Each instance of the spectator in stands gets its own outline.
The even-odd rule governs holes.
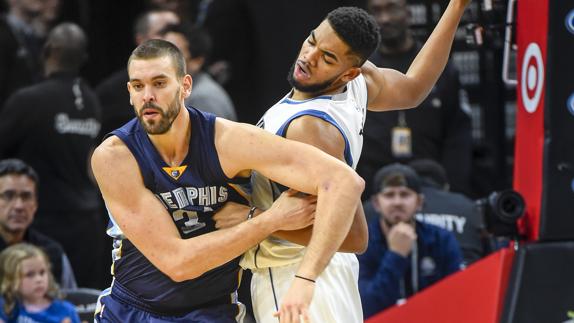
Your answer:
[[[449,62],[441,76],[429,95],[417,109],[391,111],[380,113],[368,111],[364,128],[364,143],[361,157],[356,171],[368,182],[378,169],[394,162],[405,163],[417,158],[430,158],[442,164],[446,170],[452,191],[469,193],[472,150],[470,111],[464,90],[460,86],[458,73],[453,64]],[[368,9],[380,25],[381,41],[379,49],[368,59],[378,66],[406,72],[421,47],[412,34],[409,27],[410,12],[407,5],[407,0],[368,0]],[[365,198],[372,195],[368,186],[363,194]]]
[[[417,173],[421,181],[421,191],[425,198],[422,209],[416,216],[417,220],[423,222],[436,225],[454,233],[458,241],[462,251],[464,264],[468,265],[481,258],[484,254],[484,243],[482,238],[484,230],[483,220],[474,202],[463,194],[451,192],[449,190],[449,186],[444,168],[434,160],[428,159],[421,159],[413,161],[409,164]]]
[[[45,322],[80,323],[75,307],[70,303],[61,299],[58,286],[55,282],[50,270],[50,261],[44,252],[39,248],[31,244],[21,243],[9,247],[0,253],[0,293],[2,297],[0,301],[0,322]]]
[[[453,234],[436,226],[416,221],[415,214],[422,206],[424,197],[421,193],[420,180],[412,168],[398,164],[391,164],[379,170],[375,175],[373,188],[375,192],[372,199],[377,215],[369,220],[369,244],[366,252],[358,256],[360,264],[359,286],[365,319],[418,292],[461,268],[462,260],[460,249]]]
[[[33,27],[36,32],[40,37],[44,38],[46,37],[60,15],[61,4],[61,0],[43,0],[43,9],[39,15],[33,20]]]
[[[33,227],[61,243],[69,257],[79,285],[83,287],[100,287],[105,284],[97,279],[107,279],[101,261],[105,243],[104,220],[99,193],[89,176],[88,168],[90,155],[100,130],[100,107],[95,93],[79,75],[79,69],[86,59],[87,38],[81,28],[75,24],[65,23],[56,26],[49,34],[44,50],[44,62],[47,79],[39,84],[21,89],[9,98],[0,116],[0,158],[14,157],[21,159],[33,167],[42,179],[43,185],[39,187],[39,207]]]
[[[203,30],[199,28],[188,28],[183,25],[169,25],[160,32],[162,38],[175,44],[182,52],[186,60],[187,71],[193,78],[193,89],[191,95],[185,100],[185,104],[194,107],[203,111],[210,112],[220,117],[230,120],[237,121],[237,116],[232,102],[226,91],[204,70],[204,64],[208,58],[211,47],[211,40],[209,35]]]
[[[97,86],[96,91],[101,103],[103,111],[102,115],[103,119],[102,122],[101,137],[118,128],[128,121],[135,117],[130,101],[127,85],[129,79],[126,67],[123,67],[104,80]],[[153,10],[144,13],[138,17],[134,25],[134,41],[137,46],[147,39],[160,38],[159,32],[169,24],[179,24],[180,20],[174,12],[165,10]]]
[[[37,196],[38,176],[34,169],[20,160],[16,159],[8,159],[0,161],[0,251],[11,245],[26,242],[42,248],[49,258],[53,275],[61,286],[68,289],[76,287],[75,278],[68,259],[61,245],[57,242],[30,227],[34,219],[38,205]]]
[[[35,18],[41,15],[44,7],[43,1],[39,0],[22,1],[20,0],[7,0],[8,10],[6,15],[0,17],[0,109],[6,100],[15,90],[42,80],[41,53],[43,41],[34,28],[34,22]]]

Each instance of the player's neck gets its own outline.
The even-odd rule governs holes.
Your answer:
[[[161,135],[149,135],[150,139],[165,162],[172,167],[180,165],[185,158],[188,152],[191,135],[191,126],[189,113],[183,104],[169,131]]]
[[[307,100],[326,95],[334,95],[340,93],[341,93],[345,90],[346,84],[341,85],[335,86],[319,92],[303,92],[293,88],[291,99],[296,100]]]

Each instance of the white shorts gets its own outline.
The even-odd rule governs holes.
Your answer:
[[[310,308],[311,323],[348,323],[363,322],[363,316],[361,302],[358,287],[359,263],[355,255],[350,253],[336,253],[324,271],[317,279],[312,302]],[[299,262],[291,265],[253,270],[253,275],[251,285],[251,291],[254,315],[258,323],[277,323],[280,321],[273,314],[281,304],[282,298],[287,292],[299,266]]]

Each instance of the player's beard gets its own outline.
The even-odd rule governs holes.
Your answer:
[[[180,92],[179,88],[172,102],[168,106],[165,112],[158,106],[152,102],[146,102],[142,107],[137,115],[139,121],[142,126],[147,133],[151,135],[157,135],[164,134],[169,131],[181,108]],[[149,108],[155,109],[161,116],[158,122],[151,120],[147,122],[142,118],[143,110]]]
[[[319,94],[329,88],[335,81],[337,77],[331,79],[324,82],[318,83],[316,84],[304,85],[297,81],[294,76],[295,67],[297,62],[296,59],[291,67],[288,74],[287,79],[290,85],[297,90],[301,92],[315,94]]]

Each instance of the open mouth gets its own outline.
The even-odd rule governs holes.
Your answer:
[[[310,73],[305,63],[301,62],[302,61],[297,61],[296,66],[296,74],[302,78],[303,78],[307,79],[310,78]]]

